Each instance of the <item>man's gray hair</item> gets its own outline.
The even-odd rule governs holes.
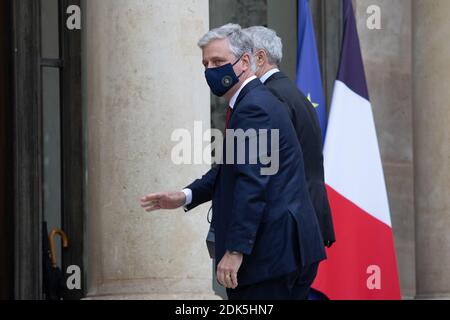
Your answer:
[[[278,65],[281,63],[283,55],[283,47],[281,38],[278,36],[274,30],[261,26],[255,26],[243,30],[251,37],[254,44],[254,51],[263,50],[265,51],[268,57],[268,62],[273,65]]]
[[[230,49],[233,55],[238,59],[244,54],[247,53],[250,55],[252,71],[256,71],[256,66],[254,62],[253,51],[254,45],[252,39],[248,34],[243,32],[243,30],[240,25],[230,23],[223,26],[211,30],[207,33],[199,40],[198,45],[202,50],[205,47],[211,42],[215,40],[228,39],[230,44]]]

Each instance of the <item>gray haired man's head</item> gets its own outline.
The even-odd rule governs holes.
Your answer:
[[[214,40],[229,39],[230,49],[232,53],[235,57],[237,59],[241,58],[244,54],[248,53],[250,57],[251,61],[251,68],[253,72],[257,69],[254,63],[253,52],[254,45],[251,38],[248,34],[244,32],[240,25],[230,23],[225,25],[218,28],[213,29],[208,32],[199,40],[198,45],[201,49],[203,49]]]
[[[283,54],[283,47],[281,38],[278,36],[274,30],[261,26],[255,26],[244,29],[244,32],[250,36],[254,44],[254,52],[261,50],[265,51],[268,59],[268,64],[279,66],[282,60]]]

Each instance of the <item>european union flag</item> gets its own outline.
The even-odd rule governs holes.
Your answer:
[[[324,141],[327,128],[327,115],[326,106],[322,83],[320,66],[318,56],[314,30],[311,13],[308,0],[298,0],[298,44],[297,69],[297,87],[305,94],[315,108],[317,113],[321,128],[323,141]]]

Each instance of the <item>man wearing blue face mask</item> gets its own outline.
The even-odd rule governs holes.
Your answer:
[[[274,152],[279,152],[279,168],[273,175],[262,175],[263,161],[252,162],[246,141],[244,163],[234,160],[214,167],[200,179],[195,181],[181,192],[167,192],[151,194],[141,199],[141,206],[148,211],[185,207],[187,211],[212,199],[213,215],[212,225],[215,230],[215,252],[218,282],[226,288],[230,300],[250,299],[305,299],[316,273],[318,263],[325,258],[325,251],[317,219],[309,197],[304,173],[302,152],[288,114],[280,101],[256,78],[252,39],[237,25],[229,24],[210,31],[201,38],[198,45],[202,50],[206,81],[215,95],[222,96],[230,103],[227,112],[227,130],[255,131],[257,141],[261,132],[278,131],[278,147]],[[232,141],[227,134],[225,145]],[[224,154],[229,150],[224,147]]]

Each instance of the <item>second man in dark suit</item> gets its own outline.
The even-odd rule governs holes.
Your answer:
[[[287,109],[290,116],[303,152],[303,159],[306,178],[310,195],[319,223],[324,241],[325,246],[330,247],[335,241],[335,236],[330,208],[324,181],[324,176],[321,129],[313,106],[309,100],[299,91],[294,83],[282,72],[278,68],[282,58],[282,41],[273,30],[260,26],[255,26],[244,30],[252,39],[255,47],[254,49],[257,68],[256,74],[265,85],[282,101]]]

